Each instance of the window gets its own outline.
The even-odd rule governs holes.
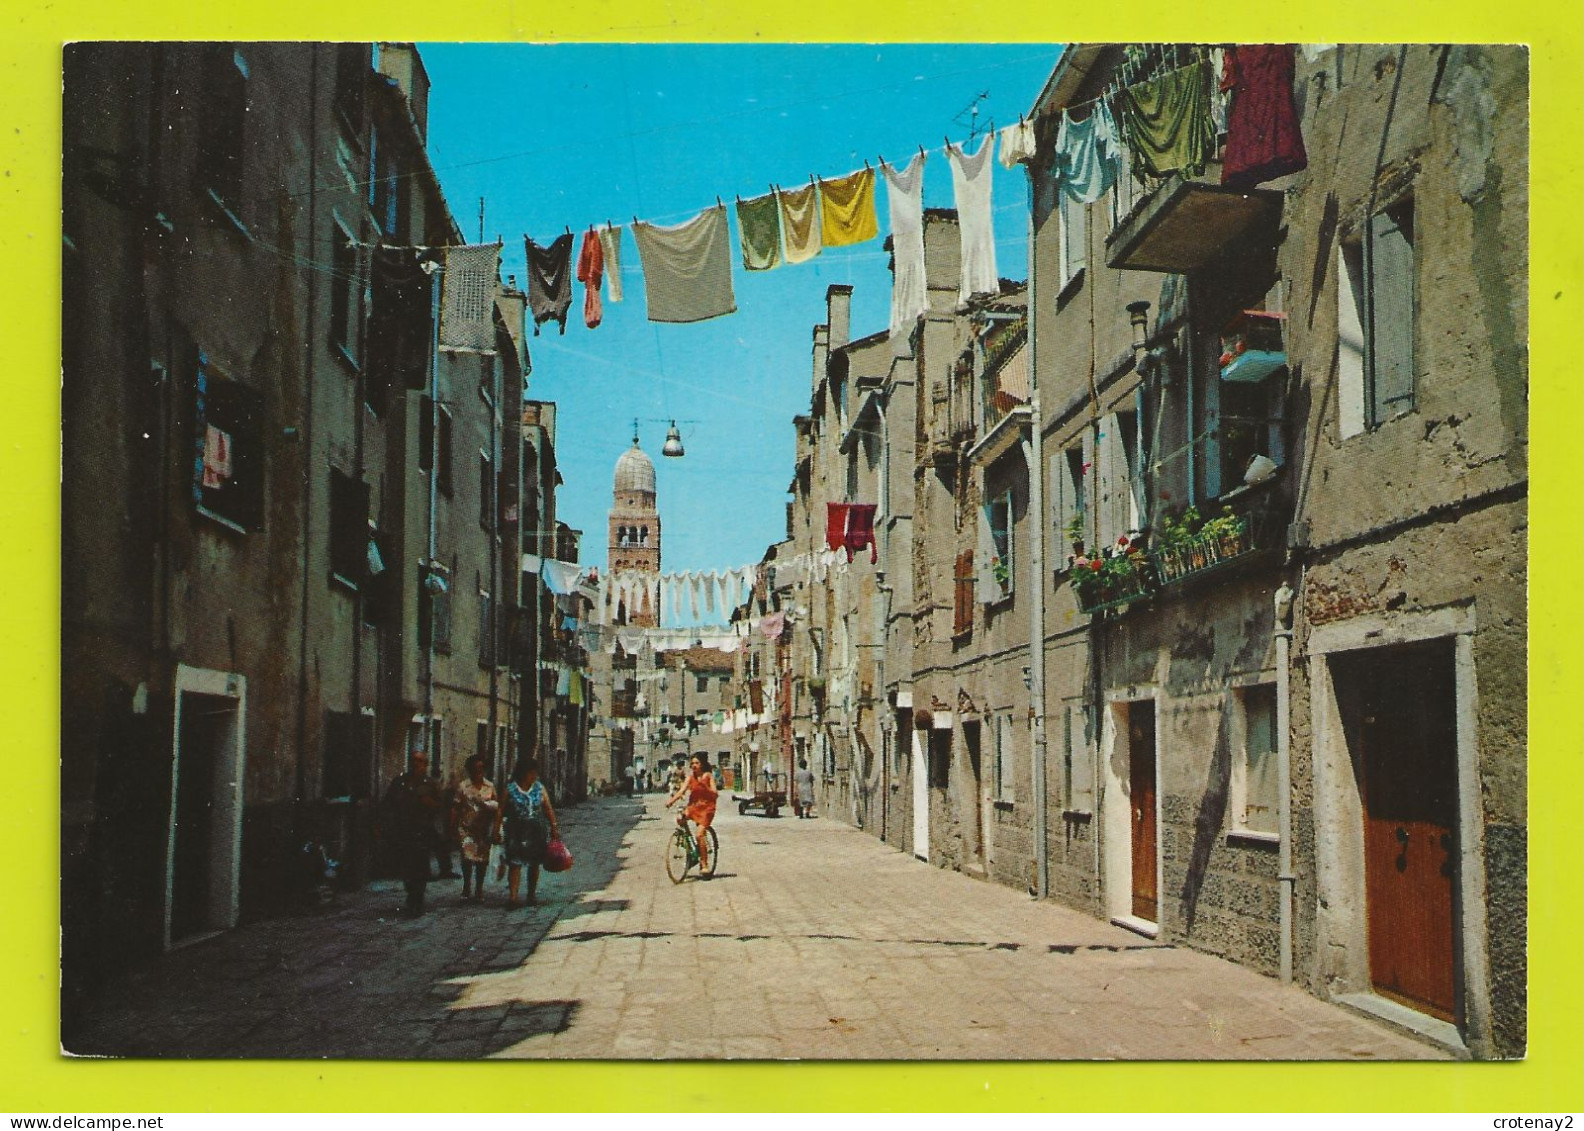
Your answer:
[[[1015,586],[1014,534],[1013,525],[1015,516],[1012,491],[1008,489],[995,493],[981,509],[979,560],[979,599],[985,603],[991,603],[1011,594]]]
[[[213,45],[206,49],[203,67],[202,118],[199,137],[198,172],[202,187],[235,219],[242,207],[245,130],[248,106],[248,67],[240,51],[229,45]]]
[[[1341,435],[1344,439],[1414,410],[1414,342],[1416,331],[1416,272],[1413,199],[1408,198],[1371,217],[1362,232],[1341,242],[1338,254],[1338,324],[1339,418]]]
[[[700,694],[704,694],[708,692],[709,688],[709,677],[705,675],[699,675],[696,679],[696,691]]]
[[[196,430],[192,493],[199,511],[243,532],[263,528],[265,459],[262,439],[264,420],[262,396],[246,386],[231,380],[209,365],[206,355],[199,353],[196,360],[195,385],[195,416]]]
[[[367,544],[361,605],[364,621],[369,625],[392,624],[398,622],[401,614],[399,591],[395,588],[396,572],[387,568],[388,545],[382,546],[378,526],[371,517],[368,522]]]
[[[1094,530],[1097,551],[1117,545],[1119,539],[1145,525],[1146,507],[1142,492],[1143,480],[1142,470],[1138,465],[1138,412],[1120,412],[1106,415],[1101,419],[1094,440],[1097,501]]]
[[[1124,146],[1119,174],[1110,195],[1111,211],[1111,228],[1114,232],[1129,216],[1143,194],[1143,187],[1138,179],[1132,174],[1131,159]]]
[[[332,348],[350,365],[356,366],[361,315],[362,284],[359,275],[358,256],[353,232],[336,217],[332,224],[331,272],[328,283],[330,290],[329,338]]]
[[[369,527],[369,486],[365,482],[346,475],[332,468],[330,474],[330,537],[331,571],[333,580],[355,590],[366,576],[368,567]]]
[[[438,491],[449,496],[451,491],[452,418],[448,409],[437,405],[430,397],[421,397],[419,427],[419,467],[426,472],[434,469]]]
[[[1058,192],[1057,203],[1061,286],[1065,287],[1075,279],[1086,266],[1089,231],[1088,212],[1087,206],[1074,200],[1065,192]]]
[[[928,732],[929,782],[931,787],[944,789],[949,787],[952,737],[952,731],[948,728],[937,729],[932,727]]]
[[[972,633],[974,594],[975,590],[974,551],[966,549],[955,557],[954,572],[953,636],[963,636]]]
[[[1013,744],[1014,718],[1010,713],[997,717],[994,735],[994,796],[997,801],[1010,803],[1014,800],[1013,775]]]
[[[328,711],[326,715],[322,761],[322,796],[327,799],[354,800],[367,797],[371,792],[370,773],[374,747],[373,713]]]
[[[1092,812],[1094,804],[1094,765],[1091,754],[1089,710],[1081,701],[1073,700],[1064,707],[1063,793],[1068,811],[1079,812]]]
[[[1085,530],[1084,465],[1082,445],[1078,444],[1057,452],[1051,462],[1049,471],[1052,518],[1056,530],[1055,541],[1059,561],[1065,562],[1066,553],[1076,553],[1076,543],[1085,543]]]
[[[406,195],[401,191],[402,183],[395,149],[386,141],[382,143],[379,131],[370,131],[369,186],[369,207],[377,226],[387,242],[400,243],[406,239]]]
[[[336,68],[334,102],[337,110],[351,135],[355,138],[361,134],[364,117],[365,78],[370,70],[367,45],[359,43],[342,43],[336,45]]]
[[[478,618],[479,664],[484,667],[492,667],[495,663],[495,651],[496,627],[494,621],[494,610],[491,593],[480,588],[478,595],[479,599]]]
[[[486,530],[492,529],[494,513],[493,496],[495,482],[492,461],[488,453],[481,450],[479,454],[479,522]]]
[[[1239,718],[1234,721],[1234,734],[1241,738],[1241,753],[1234,759],[1233,798],[1233,831],[1276,837],[1279,830],[1279,793],[1276,766],[1278,744],[1276,687],[1271,683],[1242,688],[1234,693],[1234,711]]]

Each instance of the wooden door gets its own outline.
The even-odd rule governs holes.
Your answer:
[[[1457,879],[1455,686],[1450,646],[1433,645],[1387,651],[1364,662],[1360,686],[1361,716],[1354,727],[1361,759],[1370,973],[1374,990],[1444,1020],[1456,1021],[1454,894]]]
[[[1158,921],[1156,799],[1156,746],[1155,705],[1153,701],[1131,703],[1128,708],[1131,846],[1132,852],[1132,913],[1134,917],[1153,923]]]

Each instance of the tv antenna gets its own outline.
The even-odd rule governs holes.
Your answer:
[[[990,98],[990,92],[986,90],[980,92],[969,104],[965,106],[954,116],[953,121],[968,127],[968,141],[971,142],[981,133],[979,125],[980,103]],[[993,131],[993,118],[986,131]]]

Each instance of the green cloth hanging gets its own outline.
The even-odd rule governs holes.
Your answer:
[[[769,270],[781,266],[781,207],[774,193],[737,203],[737,217],[744,270],[753,271]]]
[[[1199,175],[1215,153],[1215,129],[1211,113],[1211,77],[1209,64],[1204,60],[1122,89],[1118,98],[1123,136],[1131,154],[1134,176],[1164,177],[1175,172],[1188,176]]]

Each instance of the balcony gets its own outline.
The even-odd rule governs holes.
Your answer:
[[[1207,181],[1185,179],[1175,174],[1164,181],[1106,239],[1106,263],[1113,269],[1185,274],[1210,265],[1235,245],[1274,246],[1282,213],[1283,194],[1279,190],[1231,188]]]
[[[1110,609],[1118,609],[1150,597],[1159,588],[1153,565],[1148,555],[1136,550],[1131,553],[1091,560],[1089,564],[1081,563],[1073,571],[1073,585],[1080,613],[1091,615]]]
[[[1241,510],[1228,507],[1221,515],[1201,521],[1193,510],[1179,520],[1168,520],[1164,525],[1157,545],[1151,555],[1156,578],[1160,586],[1165,587],[1238,563],[1261,551],[1279,548],[1284,531],[1281,515],[1267,503]]]

